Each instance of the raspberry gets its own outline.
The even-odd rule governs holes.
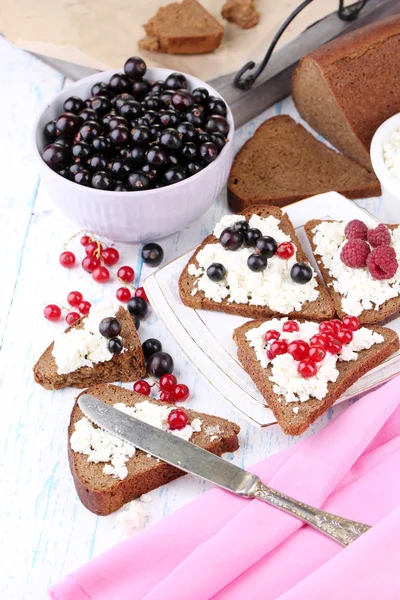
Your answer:
[[[390,233],[386,225],[380,224],[374,229],[368,230],[367,239],[370,244],[374,247],[385,246],[390,246],[391,242],[391,238]]]
[[[367,266],[373,278],[380,280],[393,278],[398,268],[398,263],[395,250],[390,246],[384,245],[372,250],[367,259]]]
[[[356,239],[367,240],[368,229],[366,225],[361,220],[354,219],[347,224],[345,228],[345,235],[348,240],[352,239]]]
[[[357,268],[361,268],[366,266],[367,262],[367,258],[370,253],[370,248],[367,242],[360,239],[352,239],[343,246],[340,256],[341,261],[348,267]]]

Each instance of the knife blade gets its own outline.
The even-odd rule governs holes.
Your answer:
[[[124,413],[88,394],[82,394],[78,400],[78,405],[86,417],[93,423],[119,438],[179,469],[202,478],[221,487],[230,492],[243,497],[262,500],[308,524],[342,545],[347,546],[364,533],[369,530],[370,526],[331,514],[294,499],[267,486],[255,475],[215,455],[192,443]]]

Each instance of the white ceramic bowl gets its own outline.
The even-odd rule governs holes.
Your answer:
[[[34,144],[39,166],[41,181],[53,201],[65,215],[75,222],[82,228],[117,241],[132,242],[146,242],[162,238],[181,230],[187,225],[202,215],[214,202],[220,193],[228,177],[233,158],[234,123],[232,114],[228,107],[227,119],[230,126],[229,139],[216,160],[197,174],[178,183],[158,189],[135,192],[118,192],[99,190],[79,185],[64,178],[48,167],[41,158],[41,151],[45,145],[43,130],[45,124],[63,112],[63,103],[69,97],[75,95],[84,98],[90,97],[93,84],[100,81],[108,82],[113,74],[122,71],[112,70],[93,75],[82,79],[57,95],[37,119],[34,132]],[[191,90],[197,87],[205,87],[211,95],[221,97],[215,89],[195,77],[185,74]],[[165,79],[172,71],[159,68],[148,68],[146,78],[153,80]]]
[[[400,180],[395,177],[388,169],[384,161],[383,154],[383,145],[389,142],[390,134],[396,130],[400,130],[400,112],[384,122],[380,126],[376,131],[371,142],[370,153],[372,165],[376,175],[381,183],[384,214],[383,222],[400,223]]]

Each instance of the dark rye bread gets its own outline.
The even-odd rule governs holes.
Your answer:
[[[191,295],[196,279],[195,276],[189,274],[188,269],[191,264],[198,266],[196,257],[201,249],[207,244],[220,242],[212,233],[206,238],[195,252],[184,269],[179,279],[179,291],[182,302],[187,306],[196,309],[215,310],[251,318],[265,318],[279,314],[267,307],[244,304],[230,303],[225,299],[218,303],[205,297],[204,293],[199,290],[195,296]],[[269,206],[253,206],[240,213],[248,220],[254,213],[265,218],[271,215],[280,220],[280,227],[291,239],[297,248],[296,256],[297,262],[308,262],[308,258],[303,251],[300,242],[292,225],[287,215],[282,212],[280,208]],[[299,317],[320,320],[331,318],[334,313],[333,304],[327,291],[318,277],[318,286],[319,296],[316,301],[304,303],[300,313],[295,312],[282,316]]]
[[[184,0],[180,3],[176,2],[160,7],[155,15],[143,26],[147,37],[139,41],[139,46],[142,50],[161,52],[172,54],[198,54],[212,52],[220,45],[223,36],[224,28],[197,0]]]
[[[282,207],[311,196],[330,191],[336,191],[351,199],[378,196],[381,192],[379,183],[375,175],[348,158],[336,152],[318,140],[301,125],[286,115],[279,115],[264,122],[236,155],[230,174],[228,184],[228,202],[232,211],[237,212],[255,204],[269,204]]]
[[[86,455],[73,451],[68,442],[68,455],[70,467],[77,493],[81,501],[86,508],[98,515],[107,515],[117,510],[127,503],[185,474],[184,472],[153,457],[140,450],[136,450],[135,455],[128,460],[126,464],[128,471],[127,477],[123,481],[103,472],[104,463],[89,463]],[[193,433],[191,441],[201,447],[219,456],[226,452],[233,452],[239,448],[238,436],[240,427],[234,423],[218,417],[196,412],[185,407],[190,422],[197,417],[202,421],[202,431]],[[132,406],[149,398],[115,385],[98,385],[89,388],[87,392],[104,402],[110,405],[120,402]],[[78,396],[71,414],[68,435],[68,441],[74,430],[74,424],[84,416],[77,403]],[[204,428],[219,426],[220,433],[208,434]],[[164,402],[152,400],[154,404],[165,406]],[[216,439],[211,440],[216,435]]]
[[[84,388],[90,385],[119,381],[126,382],[135,381],[146,374],[144,359],[141,343],[132,318],[127,310],[121,306],[116,313],[116,318],[121,322],[121,335],[124,347],[128,350],[114,356],[110,361],[95,364],[91,367],[82,367],[73,372],[66,374],[58,374],[56,362],[52,354],[54,342],[46,349],[33,368],[34,377],[35,381],[47,390],[55,390],[70,386],[78,388]],[[66,332],[73,328],[83,328],[85,316],[71,327],[66,330]]]
[[[312,128],[332,143],[335,147],[372,171],[369,150],[372,137],[377,128],[388,118],[400,111],[400,14],[358,29],[325,44],[304,57],[300,62],[294,73],[292,83],[292,93],[295,104],[302,118],[309,123]]]
[[[332,283],[334,279],[329,275],[329,270],[325,268],[322,261],[322,257],[315,253],[316,248],[313,239],[313,230],[322,220],[311,220],[306,223],[304,228],[312,249],[316,261],[333,300],[336,312],[342,319],[346,314],[342,309],[342,295],[334,290]],[[383,324],[397,317],[400,311],[400,296],[389,299],[380,306],[379,310],[372,309],[363,311],[358,317],[361,323],[365,325],[372,325],[378,323]],[[398,224],[390,225],[386,226],[392,230],[398,227]]]
[[[312,399],[305,402],[293,402],[287,403],[283,397],[279,403],[278,397],[273,391],[273,384],[269,379],[271,372],[271,367],[263,368],[257,358],[255,351],[249,344],[245,336],[246,332],[261,325],[262,320],[248,322],[234,330],[233,338],[237,346],[238,357],[243,366],[263,396],[281,428],[288,435],[300,435],[320,416],[342,396],[345,391],[349,388],[363,375],[377,366],[400,348],[397,333],[390,329],[376,326],[370,328],[384,336],[384,342],[373,345],[370,349],[359,352],[357,360],[351,362],[337,361],[339,376],[336,382],[328,384],[328,393],[322,400]],[[293,407],[300,407],[297,416],[293,411]]]

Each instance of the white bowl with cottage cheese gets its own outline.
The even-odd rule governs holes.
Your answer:
[[[380,182],[382,190],[383,207],[385,214],[385,221],[392,223],[400,223],[400,112],[384,122],[376,131],[372,140],[370,150],[371,162],[376,175]]]

